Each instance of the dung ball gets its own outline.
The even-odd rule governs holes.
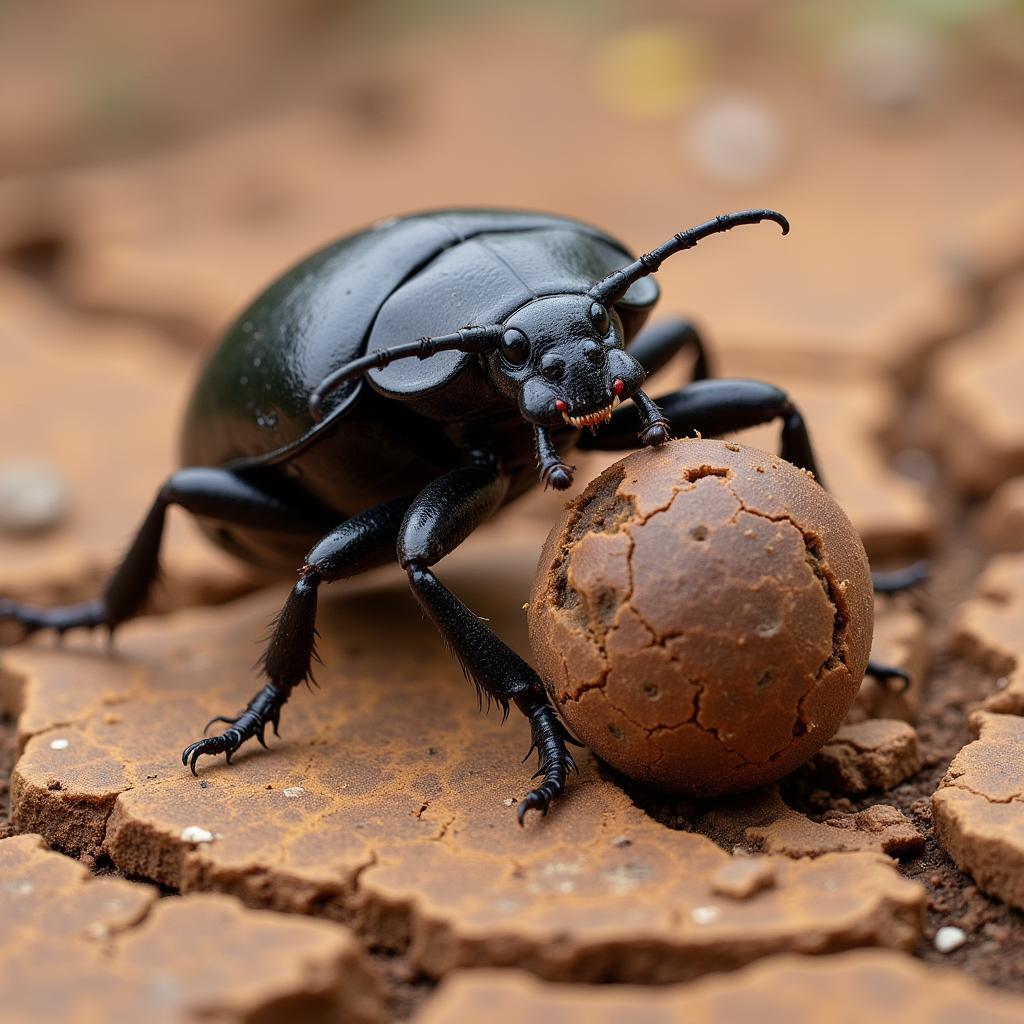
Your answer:
[[[812,475],[759,450],[718,440],[682,440],[632,453],[606,470],[569,504],[546,540],[531,594],[528,612],[531,647],[549,694],[570,728],[604,761],[634,779],[693,796],[716,796],[764,785],[794,770],[835,734],[856,695],[868,662],[873,628],[873,591],[868,561],[862,543],[845,513]]]

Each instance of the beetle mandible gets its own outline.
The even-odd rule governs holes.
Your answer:
[[[518,820],[562,794],[574,763],[566,745],[573,740],[556,715],[537,674],[439,581],[432,568],[494,512],[538,482],[562,490],[572,485],[572,468],[562,460],[572,448],[619,450],[667,442],[671,433],[715,435],[781,419],[781,456],[820,477],[804,420],[783,390],[752,380],[709,380],[707,356],[696,330],[679,319],[639,333],[660,292],[652,277],[665,259],[716,233],[766,220],[790,230],[783,215],[766,209],[726,214],[678,234],[635,261],[621,243],[595,227],[563,217],[515,211],[451,210],[391,219],[329,245],[304,260],[265,290],[236,320],[196,382],[181,437],[183,467],[164,483],[126,554],[99,599],[50,609],[0,600],[0,615],[33,630],[104,626],[110,631],[141,612],[155,578],[167,507],[175,503],[193,514],[216,543],[248,561],[276,569],[301,567],[259,664],[268,681],[236,718],[214,718],[228,728],[188,745],[181,758],[194,772],[201,754],[231,756],[249,738],[263,742],[268,722],[277,731],[281,709],[296,686],[311,677],[318,587],[384,564],[397,557],[417,598],[480,691],[507,713],[512,703],[529,719],[542,782],[519,803]],[[687,347],[695,354],[694,382],[654,401],[640,389],[646,377]],[[879,586],[899,590],[919,577],[912,571]],[[882,677],[900,676],[897,670],[871,666]]]

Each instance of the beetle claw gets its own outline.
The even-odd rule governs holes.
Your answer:
[[[186,747],[182,754],[182,763],[190,768],[193,775],[198,775],[196,766],[199,758],[204,755],[212,756],[223,753],[229,765],[232,757],[245,739],[237,728],[232,728],[217,736],[209,736],[195,742]],[[233,724],[233,720],[219,717],[207,722],[207,727],[214,721],[221,721]]]
[[[658,419],[647,425],[641,433],[639,438],[643,447],[658,446],[667,443],[671,438],[671,434],[668,422],[663,419]]]
[[[265,732],[268,724],[272,725],[277,736],[280,714],[280,708],[286,698],[272,684],[268,684],[235,719],[218,715],[210,719],[204,728],[204,738],[189,745],[182,754],[182,761],[193,773],[197,775],[196,763],[201,756],[224,754],[226,762],[230,764],[234,755],[246,741],[254,737],[263,747],[267,748]],[[209,736],[205,734],[214,722],[224,723],[228,728],[219,735]]]
[[[549,486],[556,490],[568,490],[573,484],[573,467],[568,466],[563,463],[559,462],[543,467],[541,474],[541,479],[546,489]]]
[[[208,733],[209,727],[215,723],[223,723],[229,725],[234,725],[235,720],[233,719],[222,716],[215,716],[206,723],[203,729],[204,736]]]
[[[529,792],[519,805],[517,811],[518,824],[523,825],[528,810],[539,810],[544,817],[552,801],[564,791],[569,771],[578,770],[575,760],[566,748],[566,740],[576,741],[570,736],[550,705],[544,703],[535,705],[528,713],[531,724],[532,743],[527,758],[535,749],[538,753],[539,766],[532,778],[543,778],[541,784]]]

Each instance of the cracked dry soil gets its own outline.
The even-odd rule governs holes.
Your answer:
[[[348,692],[356,706],[331,709],[342,681],[329,679],[324,693],[294,701],[282,750],[241,759],[230,770],[212,770],[196,789],[189,779],[167,778],[174,794],[161,801],[159,789],[148,796],[124,795],[141,829],[138,848],[125,846],[118,856],[133,874],[158,877],[142,854],[162,850],[176,860],[177,834],[188,821],[176,819],[184,802],[210,816],[203,821],[226,835],[225,841],[185,854],[182,888],[218,888],[237,892],[256,906],[296,891],[285,875],[273,889],[269,875],[263,892],[259,876],[250,869],[267,855],[263,837],[253,835],[242,848],[235,846],[243,820],[232,808],[252,808],[255,799],[275,800],[282,769],[307,790],[302,801],[279,801],[289,814],[307,803],[317,829],[302,829],[310,837],[332,823],[322,841],[309,851],[309,865],[336,862],[344,837],[365,836],[368,850],[391,846],[388,857],[371,859],[354,850],[351,865],[372,864],[361,873],[378,892],[378,905],[392,914],[409,900],[408,879],[422,867],[418,905],[408,905],[412,934],[388,950],[374,949],[375,962],[386,978],[394,1018],[410,1015],[431,990],[433,982],[422,969],[426,963],[436,978],[459,960],[442,963],[446,943],[467,941],[456,926],[447,936],[440,920],[460,900],[456,890],[430,893],[429,887],[443,872],[461,872],[459,889],[466,889],[465,869],[476,859],[444,859],[422,839],[435,838],[459,815],[454,846],[497,855],[519,836],[505,836],[508,812],[493,791],[497,779],[504,779],[506,762],[513,769],[526,744],[512,735],[513,721],[481,744],[481,734],[490,726],[472,714],[451,734],[432,730],[427,760],[438,759],[437,770],[447,776],[448,765],[460,779],[450,795],[432,783],[415,790],[423,773],[424,751],[410,752],[405,744],[398,747],[408,759],[394,777],[395,762],[379,770],[391,804],[399,793],[409,797],[393,809],[361,792],[369,779],[361,778],[360,766],[368,767],[371,757],[363,739],[386,723],[389,743],[403,743],[443,703],[446,718],[461,714],[466,695],[432,634],[426,629],[409,633],[413,662],[430,664],[429,673],[446,682],[420,708],[414,690],[405,693],[398,678],[382,688],[382,661],[367,666],[365,694]],[[1022,987],[1007,949],[1024,940],[1020,914],[979,893],[936,845],[928,816],[928,799],[950,758],[970,737],[966,727],[968,707],[992,688],[985,674],[939,660],[920,727],[926,750],[926,768],[891,792],[854,802],[807,788],[798,776],[785,782],[786,799],[817,821],[834,811],[854,811],[882,800],[905,810],[925,834],[925,853],[900,864],[903,875],[923,882],[929,894],[927,934],[917,946],[922,957],[941,961],[928,938],[940,925],[959,924],[981,938],[943,960],[961,965],[981,980],[1009,987]],[[49,697],[41,690],[38,709],[60,707],[62,698],[86,701],[81,711],[66,716],[92,718],[89,728],[119,763],[141,765],[159,749],[161,763],[171,764],[173,751],[164,758],[163,714],[156,716],[140,707],[136,723],[130,703],[118,706],[118,714],[131,713],[125,722],[106,721],[108,714],[94,714],[89,701],[109,690],[117,697],[117,679],[123,672],[125,686],[146,701],[168,687],[159,680],[135,681],[130,664],[42,649],[33,655],[42,669],[54,674]],[[244,697],[252,685],[248,674],[239,669],[256,634],[247,628],[233,641],[221,623],[204,624],[219,615],[207,610],[174,628],[179,638],[158,622],[138,626],[155,644],[138,665],[183,676],[169,687],[184,717],[197,718],[194,698],[177,691],[194,662],[205,678],[231,681],[229,693],[207,696],[210,714]],[[550,902],[571,877],[545,876],[547,861],[570,862],[581,841],[579,831],[595,819],[585,802],[611,795],[618,787],[575,779],[574,793],[545,824],[546,833],[522,838],[542,842],[544,846],[518,858],[543,891],[543,902]],[[939,606],[930,610],[936,650],[944,644],[948,612],[967,594],[981,558],[966,526],[956,536],[967,543],[945,549],[933,582]],[[632,817],[625,804],[601,808],[597,818],[607,818],[612,855],[605,870],[608,878],[627,886],[645,885],[633,872],[648,843],[662,841]],[[329,666],[345,665],[356,672],[369,651],[361,651],[385,604],[366,597],[352,601],[344,630],[325,622]],[[756,852],[757,842],[716,831],[710,819],[691,813],[670,823],[712,838],[727,852],[737,845]],[[653,818],[668,823],[667,802],[663,795],[652,802],[626,782],[627,793]],[[707,853],[697,846],[679,850],[677,862],[701,874]],[[816,657],[826,658],[835,626],[835,609],[830,609]],[[463,586],[456,581],[458,591],[485,614],[495,602]],[[323,713],[335,714],[345,733],[338,736],[338,752],[332,750],[334,727],[324,730]],[[642,496],[628,507],[649,510],[666,504],[666,498],[645,503]],[[472,753],[469,765],[445,761],[460,749]],[[384,697],[389,686],[404,694],[395,710]],[[302,907],[307,912],[333,915],[334,903]],[[474,824],[463,814],[468,792],[474,795]],[[843,886],[877,885],[882,879],[848,879]],[[284,819],[264,822],[264,833],[278,834]],[[540,974],[560,974],[564,968],[536,962]],[[495,957],[500,949],[479,946],[481,957]],[[620,848],[614,844],[629,830],[632,845]],[[61,683],[58,671],[65,663],[70,677]],[[822,588],[804,561],[801,571],[814,577],[813,587]],[[650,897],[663,906],[669,897],[664,893]],[[704,807],[721,810],[727,805],[720,800]],[[795,860],[793,869],[802,871],[809,861]],[[686,952],[687,960],[700,950],[699,944]],[[488,874],[487,888],[494,889],[497,880]],[[130,662],[135,641],[126,640]],[[499,863],[485,854],[480,863]],[[783,893],[790,882],[776,881]],[[699,896],[697,902],[704,906],[709,896]],[[648,916],[646,930],[656,931]]]
[[[1020,914],[981,894],[937,846],[930,827],[928,798],[953,754],[969,739],[965,718],[972,703],[991,691],[991,678],[963,664],[940,658],[932,677],[927,704],[919,718],[921,738],[925,746],[925,769],[903,784],[881,796],[866,797],[856,802],[807,787],[799,775],[784,784],[788,802],[819,822],[834,811],[855,811],[882,800],[907,812],[925,836],[925,852],[920,856],[904,860],[900,869],[905,876],[921,881],[928,891],[927,932],[918,945],[918,954],[925,959],[959,964],[980,980],[1010,988],[1022,988],[1019,972],[1005,952],[1024,940]],[[337,757],[320,744],[328,739],[314,740],[321,723],[318,719],[331,695],[327,692],[295,704],[289,723],[288,737],[314,737],[312,748],[296,748],[295,775],[305,783],[309,800],[318,787],[314,780],[326,770],[323,791],[336,790],[339,782],[349,785],[333,808],[311,809],[321,821],[342,813],[355,828],[369,821],[379,812],[369,805],[359,812],[359,799],[345,770],[352,765],[346,757]],[[959,524],[954,533],[955,543],[949,544],[938,564],[931,589],[937,595],[928,616],[933,624],[933,647],[940,651],[947,639],[949,614],[968,592],[981,562],[978,546],[967,527]],[[394,1019],[403,1019],[430,994],[433,985],[400,942],[398,951],[370,950],[375,962],[386,978]],[[436,836],[451,818],[451,807],[460,807],[465,798],[464,791],[453,795],[454,801],[428,789],[409,798],[413,823],[396,818],[380,822],[379,844],[385,836],[409,830],[409,854],[422,862],[425,844],[420,842],[420,826],[428,836]],[[467,722],[465,738],[451,736],[443,743],[450,750],[475,750],[472,772],[483,771],[489,777],[465,780],[472,790],[487,789],[494,766],[514,762],[525,747],[509,741],[511,724],[483,741],[483,724],[474,716]],[[275,755],[242,759],[228,772],[210,772],[207,789],[199,785],[204,802],[219,795],[226,797],[225,810],[232,805],[228,791],[237,788],[238,805],[251,808],[251,802],[263,787],[261,780],[274,781],[281,768],[272,762],[287,752],[283,750]],[[187,636],[192,657],[225,645],[229,650],[223,666],[216,662],[202,669],[213,679],[223,680],[229,665],[241,664],[236,653],[243,648],[226,634],[222,625],[203,626],[203,620],[215,615],[196,613],[190,628],[183,624],[178,640],[168,638],[167,649],[155,648],[155,665],[184,656],[181,638]],[[758,844],[741,835],[716,832],[711,815],[703,820],[695,811],[669,822],[669,809],[674,805],[662,795],[652,801],[629,782],[625,785],[632,798],[654,819],[708,836],[729,852],[736,844],[755,852]],[[68,661],[68,693],[86,700],[97,684],[108,689],[121,669],[106,659],[84,659],[78,662]],[[371,700],[366,702],[364,726],[377,729],[386,721],[393,736],[407,736],[417,717],[411,705],[408,714],[373,707],[373,702],[383,700],[377,666]],[[144,733],[145,723],[155,726],[166,720],[153,715],[152,708],[139,708],[139,722],[105,723],[101,714],[95,728],[109,732],[119,749],[122,742],[132,742],[141,727],[140,749],[151,753],[152,743]],[[945,958],[936,953],[928,938],[938,926],[958,923],[980,938]],[[451,677],[451,666],[431,633],[426,629],[423,636],[409,634],[419,660],[436,661],[438,676]],[[209,874],[208,886],[230,888],[233,876],[242,886],[246,877],[244,866],[251,855],[259,862],[265,851],[245,851],[236,868],[227,864]],[[583,809],[580,801],[587,789],[576,779],[577,793],[544,825],[570,833],[581,823],[569,820]],[[330,652],[329,664],[347,664],[350,670],[361,662],[359,628],[350,633],[346,630],[337,650]],[[482,823],[487,831],[468,830],[464,821],[459,827],[458,845],[479,843],[490,836],[504,810],[500,805]],[[815,652],[818,659],[827,659],[835,626],[835,611],[826,600],[825,625]],[[822,591],[821,582],[806,563],[806,546],[800,541],[803,574],[814,578],[807,592]],[[194,697],[185,708],[175,709],[175,717],[182,717],[184,729],[195,725]],[[623,506],[626,511],[643,507],[645,514],[666,504],[664,496],[658,502],[650,501],[645,505],[642,497]],[[370,623],[383,609],[364,598],[355,603]],[[337,836],[359,834],[348,829],[325,838],[325,847],[337,854]],[[472,606],[488,612],[487,601],[469,591],[464,593]],[[617,851],[633,861],[642,845],[634,835],[633,845]],[[54,668],[70,656],[40,650],[34,657],[50,657]],[[357,726],[352,737],[342,737],[341,748],[351,753],[354,739],[367,731]],[[145,840],[148,849],[157,848],[168,838],[155,833]],[[453,680],[452,708],[466,696]],[[251,685],[246,673],[240,672],[242,686],[236,696],[240,699]],[[720,825],[728,803],[718,800],[709,807],[719,809],[717,820]],[[437,909],[420,906],[412,916],[429,918]],[[392,902],[401,889],[389,891],[387,884],[382,891],[385,903]],[[391,878],[391,885],[414,864],[409,859]],[[210,697],[212,713],[225,703],[224,696]],[[340,634],[338,630],[328,630],[325,638],[330,647]],[[246,788],[244,776],[256,773],[258,785]],[[155,621],[148,628],[156,637],[164,628]],[[541,884],[563,884],[563,878],[543,879]],[[685,854],[686,862],[695,868],[695,852]],[[81,677],[87,664],[97,679]],[[8,728],[8,752],[13,754],[13,736]],[[450,870],[454,864],[434,864],[434,869]],[[454,895],[438,894],[440,900],[450,904]],[[314,913],[329,913],[330,907],[311,908]],[[290,810],[299,810],[290,800],[282,802]],[[607,834],[614,837],[623,830],[620,825]],[[250,630],[238,640],[251,643]],[[125,750],[127,760],[138,760],[137,755]],[[171,833],[187,822],[172,822]],[[395,780],[396,789],[404,792],[404,783]],[[224,821],[238,828],[229,813]],[[198,807],[197,794],[188,799]],[[357,803],[351,816],[347,805]],[[251,891],[246,898],[258,904]],[[358,617],[347,626],[358,626]],[[438,735],[432,735],[430,742],[438,742]],[[435,925],[432,942],[439,935]],[[392,682],[401,690],[400,679]],[[352,863],[367,863],[358,857]],[[218,843],[209,851],[216,854]],[[346,718],[356,709],[347,709]],[[620,809],[612,817],[624,815]]]
[[[864,551],[847,517],[807,474],[757,450],[718,441],[680,440],[660,451],[635,453],[605,471],[568,509],[548,541],[529,606],[532,644],[550,691],[571,727],[607,762],[638,779],[697,796],[718,795],[774,781],[807,759],[837,728],[856,695],[870,645],[872,606],[869,569]]]

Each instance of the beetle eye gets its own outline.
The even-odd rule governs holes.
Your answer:
[[[501,354],[505,361],[512,365],[519,366],[526,362],[530,352],[530,344],[525,334],[517,329],[512,328],[505,331],[502,337],[500,348]]]
[[[599,303],[594,303],[591,307],[590,314],[593,324],[599,334],[603,336],[607,334],[610,328],[610,319],[607,309]]]

